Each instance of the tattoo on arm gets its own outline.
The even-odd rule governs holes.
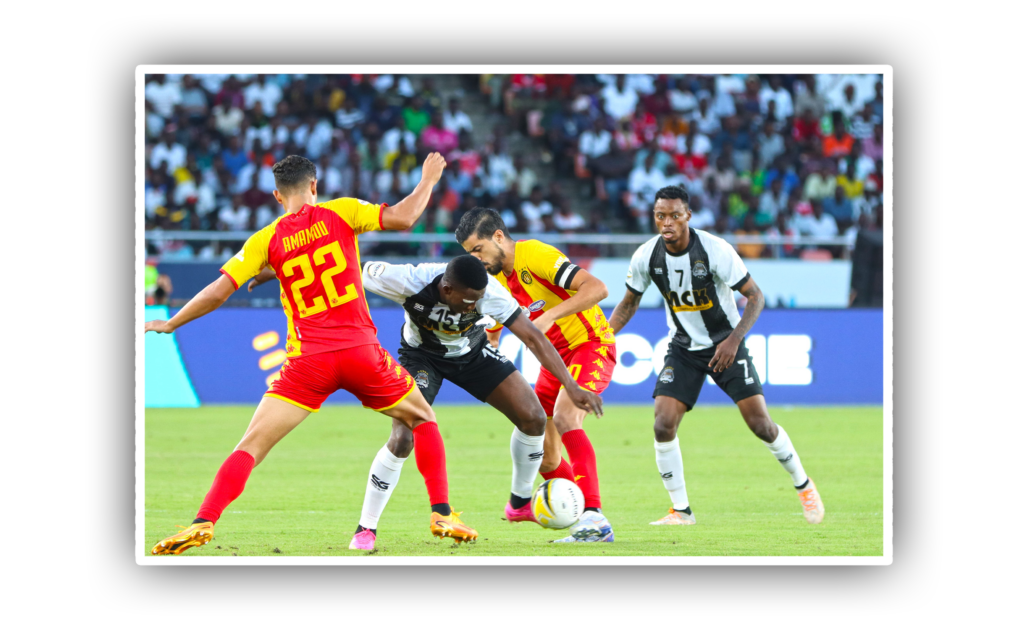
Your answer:
[[[764,296],[756,283],[750,280],[739,290],[747,299],[747,303],[740,321],[733,332],[741,339],[748,333],[762,311],[765,303]]]
[[[638,309],[641,299],[641,295],[637,295],[630,291],[626,291],[625,296],[615,309],[611,316],[609,322],[615,334],[621,330],[635,314]]]

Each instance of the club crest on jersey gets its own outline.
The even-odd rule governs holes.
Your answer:
[[[673,366],[666,366],[662,371],[659,376],[658,380],[662,383],[672,383],[674,379]]]
[[[702,261],[696,261],[692,267],[692,275],[697,278],[701,279],[706,277],[708,274],[707,268]]]
[[[426,389],[429,385],[429,377],[428,373],[424,370],[419,370],[415,376],[415,382],[420,389]]]
[[[527,308],[531,312],[536,312],[543,309],[545,305],[545,300],[538,300],[530,304]]]
[[[523,270],[520,275],[522,283],[527,285],[532,283],[532,276],[528,270]]]

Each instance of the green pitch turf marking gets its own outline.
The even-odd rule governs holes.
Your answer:
[[[510,488],[509,442],[512,425],[496,411],[486,406],[439,406],[435,408],[447,450],[451,505],[481,534],[477,544],[455,546],[430,536],[428,498],[413,457],[409,458],[379,526],[376,556],[560,556],[777,555],[880,556],[883,552],[883,414],[881,407],[770,408],[773,419],[787,429],[807,472],[816,482],[827,509],[823,524],[808,525],[789,477],[761,442],[749,432],[735,407],[705,407],[686,414],[679,431],[689,498],[698,522],[695,526],[659,527],[647,525],[665,514],[670,504],[654,463],[652,406],[607,405],[603,418],[588,417],[585,426],[597,453],[603,510],[615,529],[613,544],[554,545],[548,541],[568,534],[529,523],[508,523],[501,518]],[[243,495],[226,510],[209,545],[185,552],[191,556],[272,555],[327,556],[368,554],[347,549],[360,513],[370,463],[389,435],[390,423],[384,416],[354,406],[331,406],[312,416],[285,438],[252,474]],[[156,542],[191,522],[219,466],[239,441],[253,413],[253,407],[204,407],[197,409],[147,409],[146,415],[145,555]]]

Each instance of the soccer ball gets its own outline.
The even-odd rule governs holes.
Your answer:
[[[584,495],[576,484],[566,479],[560,478],[554,478],[544,482],[534,491],[531,503],[533,513],[538,523],[544,527],[554,529],[565,529],[578,521],[584,510]]]

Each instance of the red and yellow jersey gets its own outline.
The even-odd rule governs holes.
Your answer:
[[[363,289],[357,236],[364,232],[381,229],[382,206],[351,198],[340,198],[315,206],[306,205],[297,212],[284,215],[249,238],[241,250],[220,269],[237,288],[259,273],[266,266],[273,268],[280,282],[282,304],[287,320],[286,357],[295,357],[377,343],[377,331],[371,319]]]
[[[527,308],[529,317],[534,320],[543,313],[566,300],[577,292],[570,290],[571,283],[579,269],[561,252],[552,246],[536,240],[517,241],[515,246],[514,269],[510,276],[502,272],[495,276],[511,293],[520,305]],[[556,349],[562,354],[588,342],[613,345],[616,339],[599,305],[595,305],[587,310],[566,316],[557,321],[546,334]]]

